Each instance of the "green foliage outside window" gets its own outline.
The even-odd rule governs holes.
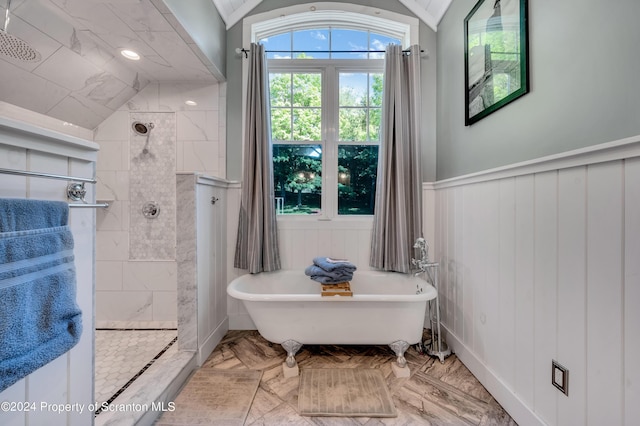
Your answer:
[[[318,142],[322,142],[322,82],[320,73],[270,73],[271,122],[273,149],[275,195],[278,200],[279,214],[318,214],[321,210],[322,178],[322,146]],[[378,154],[378,146],[369,144],[339,144],[338,149],[338,213],[342,215],[364,214],[373,215]],[[344,142],[364,142],[379,141],[383,82],[382,73],[362,73],[357,75],[365,82],[364,89],[340,83],[338,121],[338,139]]]

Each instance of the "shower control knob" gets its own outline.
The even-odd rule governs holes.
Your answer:
[[[142,208],[142,212],[143,216],[149,219],[153,219],[157,217],[159,215],[160,211],[160,207],[154,202],[148,202],[144,204]]]

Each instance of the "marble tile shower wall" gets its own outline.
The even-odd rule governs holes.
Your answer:
[[[130,221],[129,260],[175,260],[176,230],[176,213],[175,158],[175,113],[130,113],[130,169],[129,174],[130,208],[129,215]],[[133,123],[144,123],[147,129],[147,135],[139,135],[133,128]]]
[[[146,237],[136,234],[140,227],[137,204],[144,200],[133,199],[137,172],[142,170],[131,157],[141,153],[146,138],[131,132],[131,120],[138,119],[144,122],[154,121],[155,117],[173,116],[173,160],[166,160],[172,178],[169,187],[173,188],[173,208],[171,214],[175,222],[175,172],[200,172],[212,176],[225,177],[225,124],[226,83],[180,82],[153,82],[96,128],[94,139],[100,146],[97,168],[97,200],[111,200],[111,208],[97,213],[96,327],[175,327],[177,319],[177,286],[175,252],[175,232],[180,232],[179,224],[172,237],[159,238],[163,247],[171,247],[171,253],[155,253],[155,243],[143,248],[147,244]],[[154,133],[159,130],[156,126],[150,136],[150,147],[154,148]],[[185,105],[186,100],[197,102],[196,106]],[[136,247],[134,256],[130,256],[130,247]]]

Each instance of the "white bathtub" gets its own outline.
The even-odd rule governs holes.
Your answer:
[[[302,344],[391,344],[403,341],[404,350],[392,347],[400,359],[408,346],[421,341],[423,331],[427,301],[436,298],[436,289],[421,278],[403,274],[372,271],[356,271],[351,282],[352,297],[339,296],[321,297],[321,284],[311,280],[302,271],[285,270],[274,272],[240,276],[230,283],[227,290],[229,295],[242,301],[259,332],[266,340],[283,345],[292,359],[299,347],[291,350],[291,342]]]

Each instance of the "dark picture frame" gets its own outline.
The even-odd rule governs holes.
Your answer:
[[[529,92],[528,25],[528,0],[479,0],[464,20],[465,106],[465,126],[471,125]]]

